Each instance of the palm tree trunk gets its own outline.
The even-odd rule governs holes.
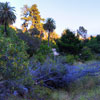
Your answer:
[[[49,43],[50,39],[50,31],[48,34],[48,48],[50,45]]]
[[[7,36],[7,24],[5,22],[4,29],[4,35]]]

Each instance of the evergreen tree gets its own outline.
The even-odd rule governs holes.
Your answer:
[[[22,13],[23,17],[20,19],[24,20],[24,24],[23,22],[22,27],[25,27],[22,29],[26,29],[23,31],[26,31],[29,26],[29,30],[33,36],[32,32],[33,34],[34,30],[38,29],[37,30],[38,30],[37,33],[39,30],[40,34],[42,34],[44,30],[43,27],[43,23],[41,23],[45,20],[42,18],[41,19],[40,12],[39,13],[38,9],[36,4],[33,5],[29,8],[26,4],[23,8],[23,15]],[[36,30],[35,32],[36,35]],[[38,36],[38,33],[37,34]]]
[[[69,54],[75,54],[75,55],[79,53],[82,47],[81,46],[81,41],[77,38],[79,37],[74,36],[76,35],[68,29],[64,31],[61,37],[62,38],[58,40],[57,43],[60,53],[61,52]]]

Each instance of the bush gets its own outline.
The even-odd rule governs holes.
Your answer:
[[[46,59],[46,55],[43,55],[42,53],[38,53],[34,55],[34,62],[39,62],[43,63],[45,60]]]
[[[36,52],[39,53],[40,53],[44,55],[48,55],[48,54],[52,53],[52,51],[50,47],[47,46],[49,45],[41,45],[38,51]]]
[[[93,59],[93,55],[90,48],[86,47],[83,47],[83,48],[80,55],[79,56],[82,61],[86,61],[91,60]]]
[[[69,64],[73,64],[75,60],[74,56],[72,55],[67,55],[66,58],[66,62]]]
[[[11,33],[15,36],[13,38],[8,36],[9,37],[5,37],[1,34],[3,33],[0,33],[0,74],[4,77],[2,78],[9,80],[7,79],[11,79],[15,80],[20,78],[23,77],[23,76],[26,72],[27,67],[28,63],[28,59],[27,61],[28,56],[26,52],[27,45],[23,42],[25,41],[20,40],[16,35],[16,33],[12,33],[14,32]]]
[[[17,32],[18,31],[16,31],[12,28],[8,26],[7,29],[7,33],[8,35],[7,36],[12,38],[15,37],[17,36],[15,36]],[[4,26],[2,25],[0,25],[0,33],[3,37],[4,35]]]
[[[37,62],[41,62],[41,63],[45,62],[45,61],[48,55],[49,57],[52,52],[51,48],[49,47],[47,46],[49,45],[41,45],[40,48],[39,48],[34,56],[34,60]]]
[[[90,40],[88,40],[88,41],[85,45],[90,48],[93,53],[95,53],[99,54],[100,52],[100,44],[99,46],[100,42],[100,35],[95,36],[97,37],[92,37],[92,35]]]

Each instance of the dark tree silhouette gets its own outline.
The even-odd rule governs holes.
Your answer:
[[[5,2],[7,3],[0,3],[0,24],[3,25],[4,25],[4,34],[7,35],[8,35],[7,32],[7,25],[12,24],[15,22],[16,18],[14,11],[15,12],[14,7],[11,7],[9,4],[9,2]]]
[[[82,27],[81,25],[77,31],[78,34],[80,35],[85,39],[86,39],[87,31],[83,26]]]
[[[50,33],[52,33],[56,27],[55,22],[52,18],[48,18],[46,21],[46,22],[43,27],[44,27],[44,28],[48,33],[48,46],[49,48],[50,35]]]

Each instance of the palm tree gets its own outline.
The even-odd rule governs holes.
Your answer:
[[[55,22],[52,18],[48,18],[46,21],[46,22],[43,26],[45,31],[46,30],[48,33],[48,48],[49,46],[50,35],[51,31],[52,33],[56,27]]]
[[[9,24],[13,24],[15,22],[16,18],[14,11],[15,13],[14,7],[10,7],[9,3],[7,2],[5,3],[0,3],[0,24],[3,25],[4,25],[4,34],[7,35],[8,35],[7,32],[7,27]]]

